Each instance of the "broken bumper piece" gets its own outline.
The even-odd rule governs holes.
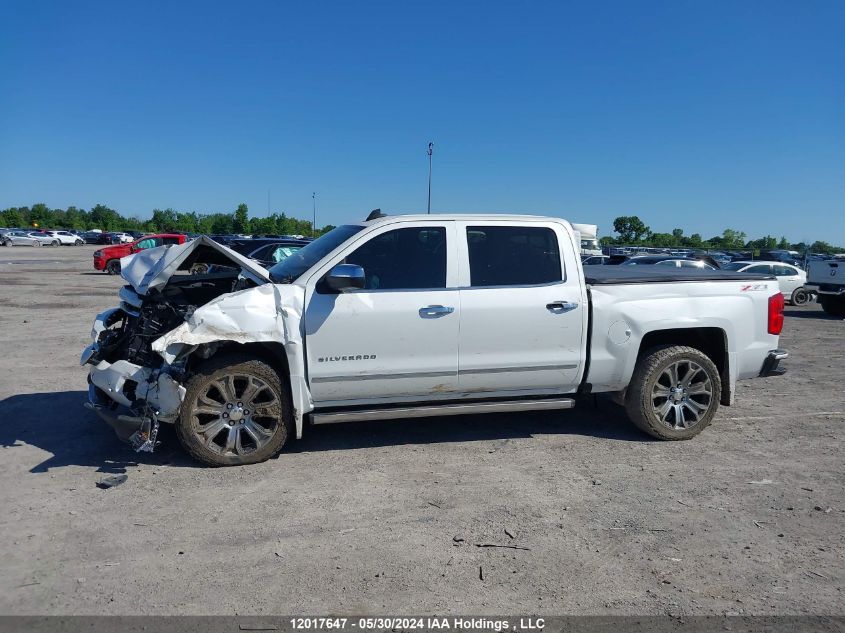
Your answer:
[[[139,366],[124,360],[119,360],[112,363],[101,361],[90,368],[88,398],[85,406],[96,413],[113,428],[120,439],[129,443],[138,451],[152,451],[155,446],[159,422],[174,422],[178,416],[182,401],[185,395],[185,388],[166,373]],[[83,363],[92,361],[96,355],[87,351],[82,356]]]
[[[155,417],[130,415],[130,411],[105,397],[99,388],[93,384],[89,384],[88,401],[84,403],[85,407],[93,411],[110,426],[121,440],[130,444],[137,452],[152,452],[155,448],[158,429],[158,421]]]

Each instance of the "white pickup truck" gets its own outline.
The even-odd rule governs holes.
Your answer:
[[[808,267],[806,289],[817,294],[819,302],[826,313],[835,316],[841,317],[845,316],[845,257],[832,260],[810,262]]]
[[[711,422],[720,404],[730,405],[738,380],[784,373],[779,363],[788,354],[778,348],[784,302],[775,277],[693,269],[601,266],[583,268],[579,260],[580,246],[568,221],[549,217],[498,215],[431,215],[371,216],[367,221],[336,228],[268,270],[203,236],[183,245],[146,250],[121,260],[122,276],[130,283],[120,291],[121,305],[98,315],[81,362],[89,367],[89,406],[138,450],[153,450],[159,423],[174,423],[182,445],[197,459],[212,466],[256,463],[277,454],[290,436],[301,437],[304,424],[571,408],[580,394],[611,392],[637,427],[667,441],[692,438]]]

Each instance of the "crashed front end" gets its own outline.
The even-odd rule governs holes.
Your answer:
[[[188,378],[189,360],[194,352],[202,356],[213,352],[213,345],[198,351],[199,344],[183,344],[175,332],[190,334],[205,323],[214,321],[215,310],[208,306],[234,297],[235,313],[239,304],[252,305],[256,312],[268,312],[274,319],[278,313],[272,291],[268,302],[266,288],[260,287],[269,279],[265,269],[204,236],[184,245],[151,249],[121,260],[122,275],[129,283],[120,290],[120,306],[104,311],[96,316],[91,333],[92,343],[83,351],[80,364],[89,367],[87,408],[93,410],[115,430],[119,438],[129,443],[138,451],[153,451],[160,422],[173,423],[178,419],[186,391],[184,384]],[[238,335],[249,341],[251,334],[243,332],[244,323],[234,323],[231,332],[218,331],[216,337],[231,340]],[[259,290],[257,301],[248,293]]]

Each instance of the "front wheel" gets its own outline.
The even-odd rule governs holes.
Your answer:
[[[219,358],[214,358],[200,367],[198,371],[188,382],[180,417],[176,424],[177,435],[185,450],[196,459],[210,466],[242,465],[262,462],[277,454],[293,431],[293,415],[289,396],[276,371],[266,363],[245,355],[230,355]]]
[[[37,240],[33,243],[33,247],[41,247],[42,245],[43,244],[39,241]]]
[[[710,358],[699,350],[684,346],[660,346],[647,351],[637,364],[627,391],[625,405],[629,419],[641,430],[656,438],[666,440],[683,440],[692,438],[710,424],[717,410],[721,396],[721,382],[718,370]]]
[[[790,301],[793,305],[797,306],[801,306],[805,305],[809,302],[810,298],[810,293],[802,287],[794,290],[791,296]]]
[[[121,271],[120,261],[117,259],[112,259],[107,262],[105,269],[108,274],[113,275],[119,275]]]

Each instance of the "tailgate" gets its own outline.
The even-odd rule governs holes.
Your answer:
[[[840,285],[845,284],[845,261],[841,262],[835,261],[819,261],[810,263],[808,274],[808,282],[819,285],[826,284],[831,284]]]

